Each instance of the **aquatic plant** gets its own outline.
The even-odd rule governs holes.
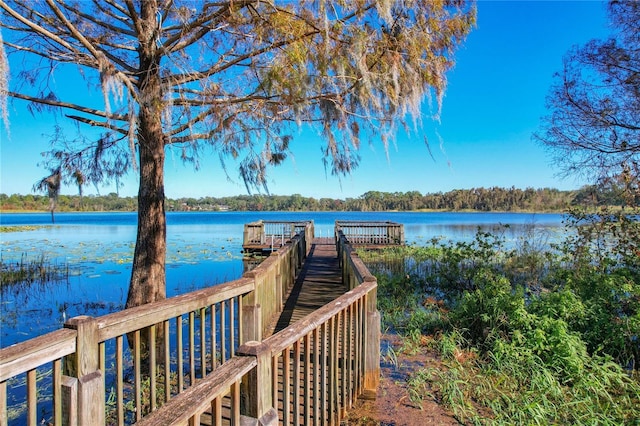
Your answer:
[[[43,254],[34,259],[30,259],[27,254],[23,253],[19,261],[11,262],[5,262],[0,256],[0,288],[4,289],[8,286],[12,286],[21,284],[28,285],[35,283],[42,284],[50,282],[68,282],[70,269],[68,264],[59,264],[56,262],[50,262]]]

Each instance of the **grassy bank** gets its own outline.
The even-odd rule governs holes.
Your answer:
[[[498,237],[480,233],[472,243],[434,243],[424,247],[408,247],[380,252],[361,252],[361,256],[379,279],[378,297],[384,332],[401,334],[404,344],[383,354],[384,359],[394,358],[394,351],[436,353],[440,359],[437,367],[415,367],[408,380],[410,397],[418,404],[429,398],[444,404],[462,424],[587,424],[636,425],[640,415],[639,337],[640,333],[640,272],[637,257],[626,257],[626,248],[637,247],[637,238],[630,243],[619,242],[607,253],[577,236],[548,251],[535,250],[527,243],[509,251]]]

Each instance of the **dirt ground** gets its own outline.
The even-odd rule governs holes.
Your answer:
[[[342,425],[355,426],[393,426],[452,425],[461,425],[457,420],[431,397],[425,396],[420,407],[410,400],[408,387],[406,383],[410,373],[418,368],[437,365],[439,362],[433,353],[425,350],[413,355],[403,353],[398,350],[400,342],[397,336],[389,335],[382,335],[382,345],[393,345],[398,360],[392,363],[384,359],[381,364],[381,380],[378,390],[376,400],[358,400],[355,406],[349,411],[347,419],[343,421]]]

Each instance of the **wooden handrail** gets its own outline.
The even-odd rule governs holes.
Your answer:
[[[269,350],[272,356],[278,354],[301,338],[329,320],[344,309],[363,297],[377,287],[377,281],[366,282],[320,308],[281,331],[267,338],[262,342]]]
[[[181,295],[160,301],[112,313],[96,318],[99,332],[99,341],[105,341],[127,333],[160,323],[180,315],[200,309],[228,299],[249,293],[255,289],[255,280],[244,277],[234,281]]]
[[[230,360],[221,367],[176,397],[168,404],[151,413],[135,424],[141,426],[168,426],[189,424],[200,425],[198,417],[206,410],[221,406],[221,398],[229,393],[232,386],[239,387],[241,379],[252,369],[256,367],[257,363],[256,359],[251,357],[237,357]],[[231,412],[240,412],[239,401],[231,399]],[[212,424],[220,424],[221,422],[212,421]],[[219,408],[213,416],[220,413]]]
[[[76,348],[76,339],[77,331],[68,329],[62,329],[31,339],[25,342],[19,343],[0,350],[0,382],[3,382],[15,376],[26,372],[75,352]]]

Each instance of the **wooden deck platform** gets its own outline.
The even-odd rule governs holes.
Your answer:
[[[337,256],[334,238],[314,238],[311,250],[296,281],[287,298],[284,308],[273,329],[275,333],[283,329],[342,295],[346,292],[346,288],[342,281],[342,275]]]

